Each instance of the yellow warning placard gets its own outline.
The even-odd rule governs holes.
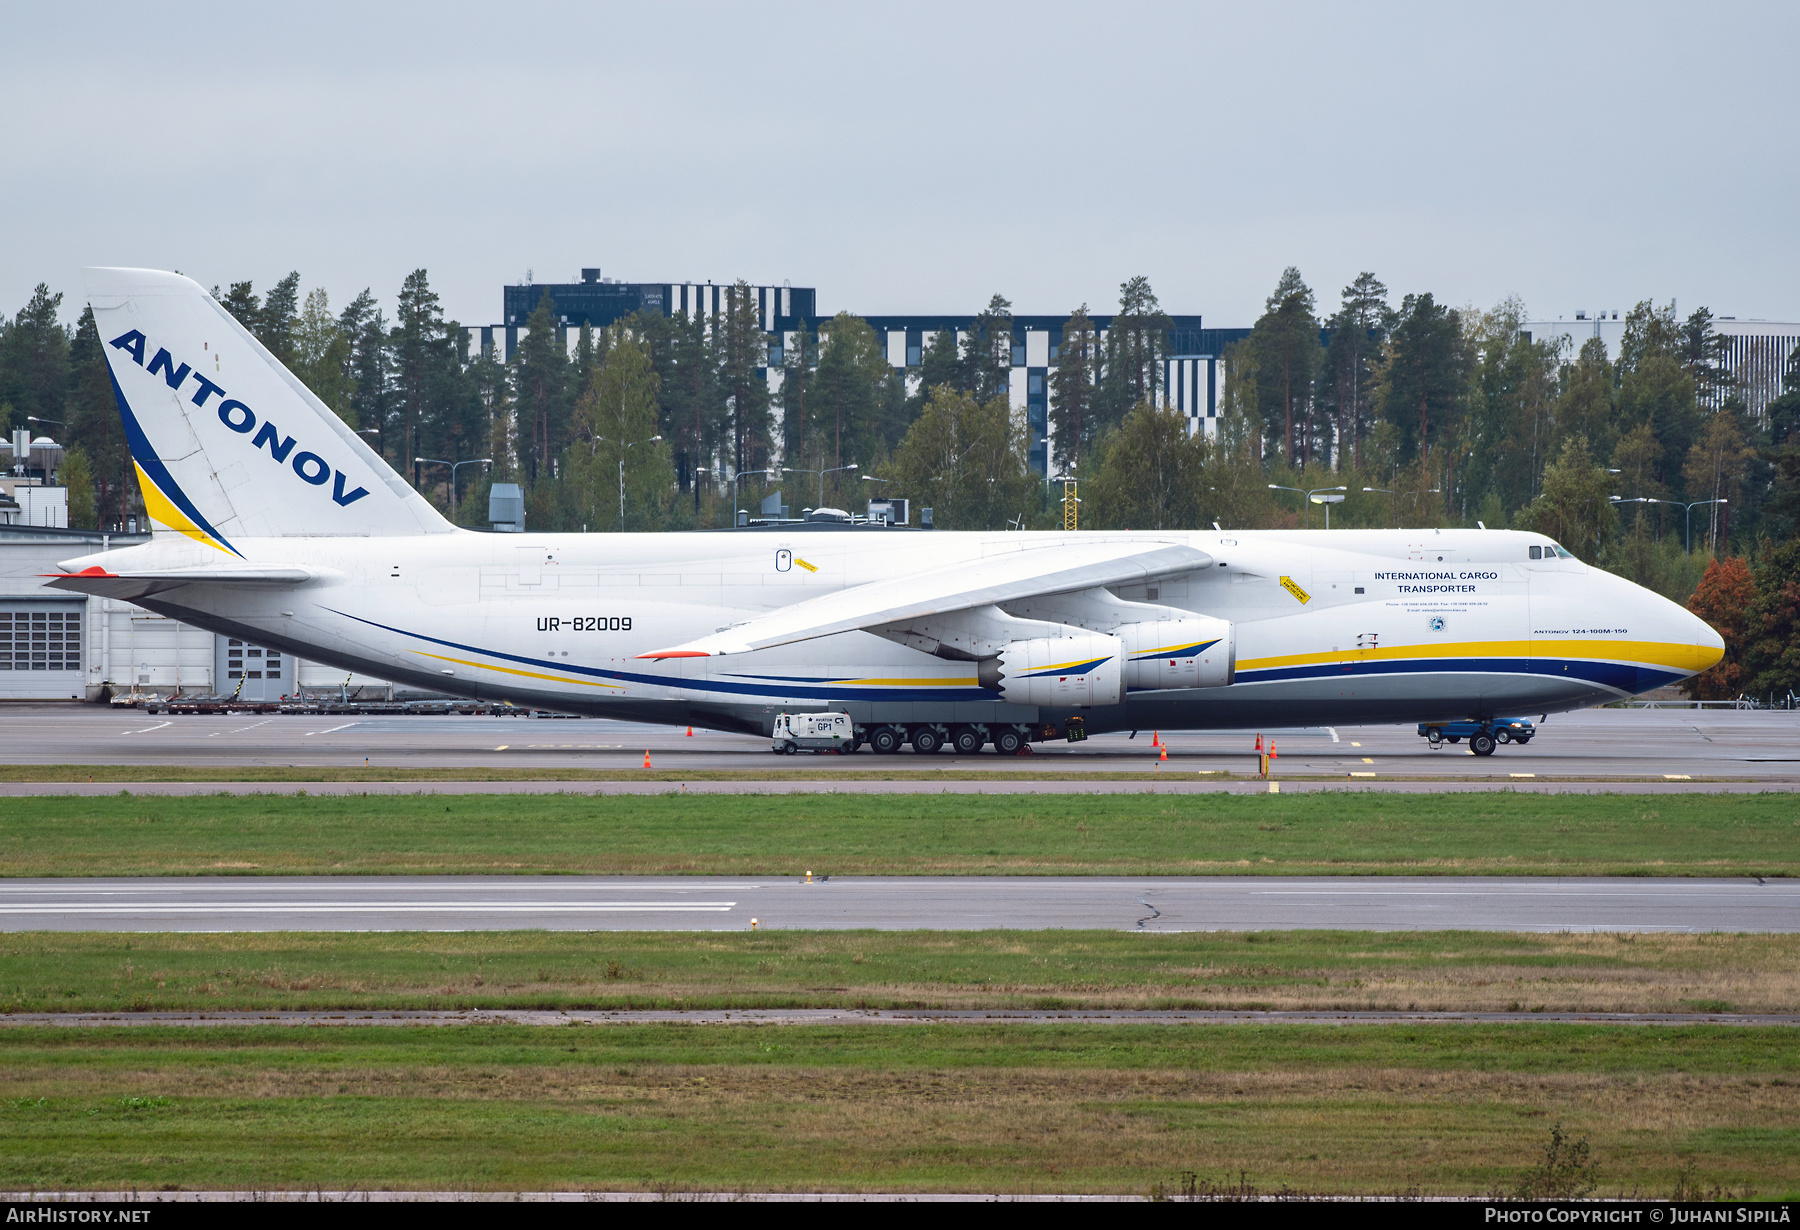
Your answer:
[[[1310,602],[1310,595],[1288,576],[1281,576],[1279,580],[1281,585],[1302,604]]]
[[[794,561],[809,572],[814,573],[818,572],[818,567],[803,559],[796,557]]]

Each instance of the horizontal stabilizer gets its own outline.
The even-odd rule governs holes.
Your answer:
[[[130,600],[186,585],[196,584],[271,587],[293,587],[321,579],[325,574],[323,570],[305,567],[273,567],[253,565],[136,571],[112,572],[96,564],[71,573],[46,574],[49,587],[106,597]]]
[[[1138,539],[1074,543],[1062,542],[956,564],[936,570],[874,582],[786,607],[715,634],[673,647],[639,655],[651,659],[738,654],[845,632],[1044,595],[1151,581],[1204,568],[1212,562],[1209,554],[1182,544],[1148,542]]]

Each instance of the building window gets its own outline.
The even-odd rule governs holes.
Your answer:
[[[238,679],[242,678],[243,672],[240,670],[235,669],[231,670],[228,670],[228,679]]]
[[[81,670],[82,617],[80,610],[0,609],[0,670],[77,671]]]
[[[1027,393],[1032,396],[1041,395],[1044,390],[1044,376],[1040,373],[1033,372],[1028,377]]]
[[[784,347],[780,338],[775,338],[769,342],[767,365],[771,367],[781,367],[784,362]]]
[[[1012,353],[1011,364],[1015,367],[1021,367],[1026,365],[1026,347],[1024,343],[1015,340],[1012,346]]]
[[[261,671],[248,671],[245,677],[249,679],[259,679],[263,677]]]

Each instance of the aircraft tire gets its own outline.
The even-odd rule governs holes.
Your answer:
[[[1484,732],[1471,736],[1470,741],[1470,751],[1477,756],[1491,756],[1495,750],[1496,744],[1494,737]]]
[[[1001,728],[994,731],[992,740],[995,753],[1006,756],[1017,755],[1024,743],[1023,736],[1016,730],[1009,728]]]
[[[981,731],[972,726],[964,725],[952,729],[950,743],[954,752],[959,755],[971,755],[979,752],[985,741]]]
[[[940,750],[943,744],[943,739],[934,726],[918,726],[912,732],[911,740],[915,753],[923,755],[934,754]]]
[[[894,727],[877,727],[870,732],[868,742],[873,753],[884,755],[899,752],[902,741],[902,733]]]

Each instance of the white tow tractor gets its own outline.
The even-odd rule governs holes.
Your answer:
[[[780,714],[775,718],[772,733],[772,753],[793,755],[802,750],[810,750],[816,754],[853,750],[855,746],[854,726],[848,714],[832,712]]]

